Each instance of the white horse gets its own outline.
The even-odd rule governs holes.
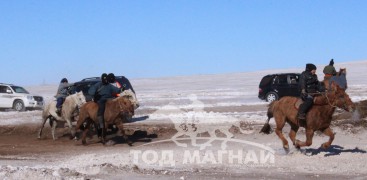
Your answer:
[[[40,140],[44,125],[48,118],[50,120],[50,124],[52,127],[52,136],[55,141],[56,139],[55,135],[55,131],[57,124],[57,122],[53,122],[54,120],[58,121],[67,122],[71,135],[71,140],[74,136],[76,132],[72,130],[72,121],[76,115],[74,114],[78,114],[77,112],[78,108],[82,106],[86,101],[85,97],[82,92],[80,92],[67,96],[63,104],[62,109],[61,116],[58,116],[56,112],[56,101],[53,101],[46,105],[46,107],[44,108],[42,116],[43,120],[39,133],[38,137]]]
[[[136,94],[130,89],[127,90],[125,90],[119,94],[121,95],[119,96],[127,97],[125,98],[129,99],[134,106],[135,111],[140,105],[136,97]]]

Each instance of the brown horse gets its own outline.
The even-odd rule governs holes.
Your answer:
[[[123,123],[127,121],[126,118],[134,116],[134,106],[129,99],[123,97],[119,97],[112,100],[107,100],[104,116],[105,126],[103,127],[108,127],[108,125],[116,125],[121,132],[124,138],[130,146],[132,144],[130,140],[128,140],[123,128]],[[82,142],[85,146],[86,142],[86,138],[89,128],[92,122],[97,128],[98,121],[97,116],[98,108],[98,104],[92,101],[88,102],[81,107],[78,122],[77,120],[76,130],[83,129]],[[105,138],[102,134],[102,143],[105,144]],[[84,127],[81,125],[86,121],[86,126]],[[105,132],[105,128],[103,131]]]
[[[296,105],[297,101],[299,101],[299,98],[286,96],[277,101],[273,101],[269,106],[267,114],[268,119],[261,131],[267,134],[271,133],[270,132],[270,128],[269,121],[273,116],[276,123],[276,127],[275,131],[278,136],[282,141],[284,149],[288,150],[289,148],[288,142],[284,136],[282,130],[286,122],[291,126],[291,130],[289,133],[289,137],[297,149],[304,146],[310,146],[312,143],[312,139],[315,131],[319,130],[328,136],[329,136],[329,141],[322,144],[322,147],[326,149],[330,146],[334,138],[334,134],[330,126],[332,115],[337,107],[341,108],[349,112],[354,111],[355,107],[354,103],[350,99],[347,93],[337,85],[333,82],[329,91],[319,96],[315,97],[314,104],[312,108],[308,112],[306,116],[306,124],[300,123],[296,117],[298,112]],[[306,143],[296,139],[296,134],[300,126],[305,127],[306,131]]]

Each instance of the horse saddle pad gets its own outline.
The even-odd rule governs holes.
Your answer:
[[[297,98],[296,103],[295,101],[294,107],[298,110],[300,106],[303,102],[304,101],[300,98]]]

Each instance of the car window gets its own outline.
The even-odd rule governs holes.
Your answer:
[[[0,93],[6,93],[7,87],[8,86],[0,86]]]
[[[12,89],[17,93],[22,93],[29,94],[29,92],[22,87],[18,86],[11,86]]]
[[[272,83],[277,84],[288,84],[287,80],[287,76],[285,75],[279,75],[274,78],[274,82]]]
[[[298,84],[299,80],[299,76],[297,75],[289,75],[289,84]]]
[[[272,76],[267,76],[263,77],[263,78],[260,83],[260,85],[261,87],[265,86],[270,83],[272,83],[270,82],[274,79],[273,78]]]
[[[280,75],[278,76],[279,82],[279,84],[288,84],[287,77],[286,75]]]

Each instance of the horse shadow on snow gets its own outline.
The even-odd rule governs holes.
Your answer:
[[[307,156],[312,156],[317,155],[321,153],[325,153],[324,156],[325,157],[333,156],[338,155],[339,155],[342,153],[359,153],[363,154],[367,153],[367,151],[360,149],[357,147],[356,147],[353,149],[345,149],[344,147],[337,145],[332,145],[327,149],[320,148],[322,147],[316,149],[312,148],[307,148],[303,150],[301,149],[300,151],[304,154],[309,155]]]

